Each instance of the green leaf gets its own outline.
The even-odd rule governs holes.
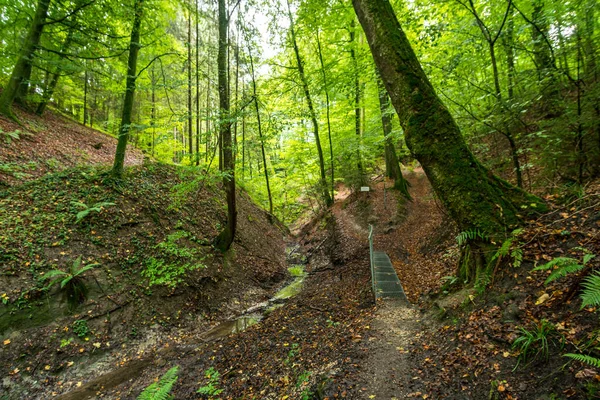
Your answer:
[[[68,277],[63,280],[62,279],[60,286],[62,290],[71,280],[72,280],[74,276],[70,275]]]
[[[586,265],[591,260],[596,257],[596,255],[587,253],[583,257],[583,264]]]
[[[65,272],[60,270],[52,270],[47,272],[42,276],[42,278],[40,279],[45,280],[58,276],[69,275]]]
[[[564,355],[564,356],[581,362],[587,364],[596,368],[600,368],[600,359],[590,356],[581,354],[577,354],[569,353]]]
[[[596,272],[595,274],[590,276],[586,278],[582,285],[584,289],[581,295],[582,303],[582,308],[589,306],[600,306],[600,272]]]
[[[74,274],[74,276],[78,276],[89,270],[94,268],[100,264],[96,263],[94,264],[90,264],[86,266],[85,266],[79,270]]]

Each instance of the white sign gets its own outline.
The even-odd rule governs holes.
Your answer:
[[[370,187],[366,186],[368,187],[361,187],[361,192],[368,192],[370,191]]]

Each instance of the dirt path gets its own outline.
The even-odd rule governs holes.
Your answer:
[[[399,197],[396,191],[383,189],[392,187],[392,182],[380,180],[371,185],[372,191],[367,194],[357,194],[358,200],[348,204],[338,202],[333,209],[341,231],[357,239],[367,240],[368,225],[372,224],[375,230],[374,249],[387,252],[411,301],[415,303],[421,294],[440,284],[442,276],[451,274],[451,255],[448,262],[428,254],[438,250],[453,238],[451,225],[444,222],[444,215],[436,204],[429,183],[421,169],[406,174],[411,186],[412,201],[407,201]],[[423,398],[419,390],[422,386],[418,374],[419,366],[414,364],[411,354],[416,347],[421,345],[420,338],[427,325],[422,319],[421,310],[415,305],[410,305],[390,299],[379,301],[365,346],[365,357],[361,363],[361,373],[359,377],[362,399],[386,399]],[[346,197],[342,190],[340,201]]]
[[[368,343],[368,355],[364,361],[362,379],[365,386],[365,398],[384,399],[402,399],[416,395],[413,385],[413,367],[410,357],[410,349],[418,338],[422,328],[419,318],[421,313],[413,306],[408,306],[404,303],[396,300],[384,300],[378,307],[372,326],[372,333]]]

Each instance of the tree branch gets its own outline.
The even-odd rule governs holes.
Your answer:
[[[153,63],[154,62],[162,57],[169,55],[179,55],[179,53],[175,52],[169,52],[157,56],[152,59],[147,65],[140,70],[136,76],[136,78],[140,76],[146,69],[150,67]]]
[[[53,20],[49,18],[47,19],[49,20],[42,25],[49,25],[57,23],[60,23],[65,20],[69,18],[73,15],[77,13],[84,8],[94,3],[95,3],[96,0],[91,0],[90,2],[82,4],[82,5],[77,7],[72,11],[64,16],[58,19]]]

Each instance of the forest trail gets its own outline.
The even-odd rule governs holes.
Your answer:
[[[411,185],[410,191],[413,201],[407,201],[399,197],[397,192],[389,189],[393,182],[375,179],[370,192],[356,194],[363,197],[347,207],[338,201],[332,210],[343,232],[368,242],[368,223],[374,226],[374,249],[387,252],[410,299],[414,304],[420,295],[439,283],[442,276],[451,274],[445,272],[448,268],[442,261],[433,262],[427,252],[432,249],[432,242],[445,242],[452,228],[443,230],[444,218],[432,195],[431,187],[421,168],[405,174]],[[414,371],[419,370],[410,356],[411,351],[418,343],[426,324],[418,307],[396,299],[380,299],[370,328],[370,335],[365,345],[366,355],[362,362],[359,384],[364,399],[400,399],[420,396],[421,382]],[[347,196],[342,189],[337,199],[344,200]]]

